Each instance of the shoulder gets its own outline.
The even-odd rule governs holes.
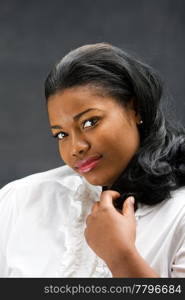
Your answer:
[[[144,214],[150,212],[156,213],[156,212],[160,211],[162,212],[163,211],[169,214],[173,212],[173,214],[176,214],[182,211],[185,211],[185,187],[181,187],[171,192],[168,198],[159,203],[154,205],[150,205],[144,204],[139,203],[139,207],[138,212],[140,212]]]
[[[176,213],[178,214],[180,213],[185,215],[185,187],[181,187],[171,192],[171,196],[169,200],[168,198],[165,202],[164,206],[168,206],[171,211],[172,214],[172,211],[175,215]]]
[[[42,240],[43,236],[49,237],[52,232],[52,238],[62,228],[71,225],[79,215],[84,214],[84,211],[88,211],[94,201],[98,200],[99,198],[100,187],[90,185],[85,179],[66,165],[58,168],[43,172],[30,175],[20,179],[11,182],[4,186],[0,191],[0,272],[0,276],[7,276],[7,264],[6,260],[8,256],[8,252],[13,246],[13,252],[16,252],[16,247],[25,241],[30,242],[34,244],[35,240],[37,244],[37,237]],[[18,238],[20,242],[16,242]]]
[[[165,200],[157,205],[156,208],[157,211],[161,211],[161,216],[165,216],[164,217],[174,221],[174,223],[178,224],[184,222],[185,218],[185,187],[182,187],[170,192],[171,193],[169,199]]]
[[[60,167],[46,171],[33,174],[32,174],[20,179],[18,179],[9,183],[4,187],[0,190],[1,192],[3,188],[14,187],[19,188],[26,187],[30,187],[39,186],[40,184],[49,183],[53,183],[57,182],[61,184],[65,187],[71,189],[74,187],[70,184],[72,179],[74,183],[76,183],[82,181],[81,176],[79,175],[66,165]]]
[[[6,185],[0,189],[0,215],[3,210],[9,210],[14,207],[17,211],[23,206],[28,205],[30,202],[35,203],[42,202],[46,203],[51,202],[51,199],[59,199],[64,200],[64,196],[70,197],[79,196],[86,192],[90,192],[95,193],[100,191],[100,187],[91,185],[81,176],[68,166],[66,165],[60,167],[43,172],[33,174],[17,180],[11,182]],[[67,205],[65,200],[64,205]]]
[[[178,224],[179,231],[183,233],[185,237],[185,187],[182,187],[176,190],[171,193],[171,200],[170,198],[167,202],[167,204],[169,200],[169,210],[172,217],[173,214],[174,222],[175,222],[179,223]]]
[[[155,219],[158,221],[161,227],[162,228],[166,227],[169,231],[172,227],[175,235],[180,234],[180,236],[184,236],[185,232],[185,187],[181,187],[171,192],[170,197],[171,198],[167,199],[160,203],[156,205],[156,207],[154,210]]]
[[[9,194],[13,191],[24,193],[28,196],[30,192],[34,192],[34,190],[37,190],[45,188],[50,190],[50,191],[54,189],[55,191],[56,186],[60,187],[62,189],[68,189],[72,191],[73,190],[82,182],[82,178],[69,167],[66,165],[60,167],[46,171],[33,174],[30,175],[20,179],[15,180],[7,184],[3,187],[0,190],[0,201],[2,200],[4,196]]]
[[[40,216],[51,214],[57,214],[60,210],[62,215],[68,212],[73,202],[82,201],[86,198],[86,202],[91,202],[99,195],[100,187],[90,185],[85,179],[66,165],[65,165],[58,168],[49,170],[44,172],[36,173],[11,182],[4,186],[0,191],[0,227],[4,227],[3,231],[7,233],[16,224],[17,220],[29,214],[34,218],[40,219]],[[2,230],[1,232],[1,238],[2,236]]]
[[[165,226],[173,226],[173,228],[182,228],[184,223],[185,223],[185,187],[181,187],[171,192],[169,197],[161,202],[155,205],[151,205],[151,206],[144,204],[139,204],[138,209],[135,214],[136,218],[143,219],[144,223],[150,221],[148,220],[152,220],[157,224],[156,226],[162,229]]]
[[[69,167],[66,165],[58,168],[53,169],[43,172],[33,174],[17,180],[11,182],[6,185],[0,189],[0,214],[1,220],[9,216],[12,223],[15,216],[25,207],[36,205],[37,207],[41,205],[42,201],[46,204],[51,203],[51,199],[59,198],[63,195],[71,195],[82,183],[82,178]]]

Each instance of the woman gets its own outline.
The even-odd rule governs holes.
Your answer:
[[[51,126],[52,135],[57,138],[60,155],[66,165],[56,169],[26,177],[8,184],[1,191],[0,211],[3,230],[1,234],[1,276],[18,277],[143,277],[185,277],[185,271],[185,151],[185,136],[184,129],[173,129],[161,110],[162,82],[152,68],[133,58],[120,49],[108,44],[101,43],[81,47],[70,52],[55,66],[48,76],[45,83],[45,91],[49,121]]]

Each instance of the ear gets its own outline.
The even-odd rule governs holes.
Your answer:
[[[131,98],[129,102],[127,104],[127,109],[128,109],[132,112],[132,116],[135,121],[135,123],[139,125],[141,120],[141,117],[138,111],[138,106],[137,101],[134,97],[132,98]]]

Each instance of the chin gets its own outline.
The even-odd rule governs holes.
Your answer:
[[[87,181],[91,184],[97,186],[109,186],[110,184],[110,182],[107,182],[109,181],[102,178],[101,180],[99,176],[84,176],[84,177],[86,180]]]
[[[84,177],[88,183],[89,183],[96,186],[102,186],[102,183],[97,179],[92,180],[87,178],[84,176]]]

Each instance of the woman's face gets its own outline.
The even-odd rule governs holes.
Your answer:
[[[60,91],[50,97],[48,103],[48,109],[49,121],[51,125],[52,134],[57,135],[60,155],[64,162],[75,171],[84,177],[90,184],[104,186],[102,185],[111,186],[127,166],[133,156],[138,149],[140,143],[139,134],[137,127],[140,119],[131,105],[127,108],[122,108],[114,98],[105,95],[101,89],[89,85],[70,88]],[[90,158],[95,160],[83,161]]]

